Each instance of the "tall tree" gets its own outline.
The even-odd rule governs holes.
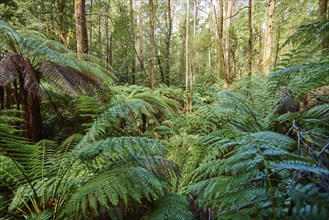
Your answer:
[[[259,73],[263,73],[263,58],[264,54],[263,56],[264,51],[263,40],[263,32],[261,26],[259,26],[258,29],[257,33],[258,37],[259,46],[258,55],[259,58],[258,63],[258,71]]]
[[[218,68],[218,72],[219,78],[225,79],[224,68],[224,59],[223,40],[223,0],[216,0],[218,1],[219,13],[218,15],[217,12],[215,5],[214,7],[213,5],[215,17],[216,22],[217,38],[217,50],[218,62],[217,60]]]
[[[189,79],[190,83],[190,87],[189,102],[189,111],[192,111],[193,95],[193,80],[194,76],[196,73],[196,35],[196,24],[197,18],[198,0],[194,0],[193,25],[193,37],[192,56],[192,67],[190,73]]]
[[[249,32],[248,49],[248,75],[251,76],[252,74],[252,42],[252,10],[252,0],[249,0],[248,7],[248,24]]]
[[[86,21],[86,13],[85,0],[75,0],[74,5],[75,5],[74,10],[75,8],[75,15],[76,33],[77,49],[77,53],[88,53],[88,39]]]
[[[105,17],[105,24],[104,22],[105,28],[105,39],[106,45],[105,52],[106,62],[109,63],[110,63],[111,53],[110,48],[111,50],[110,46],[110,42],[109,29],[109,18],[110,17],[106,16]],[[105,4],[105,11],[106,15],[108,15],[109,14],[110,2],[109,0],[107,4]]]
[[[141,69],[144,69],[143,60],[143,18],[142,1],[144,0],[140,0],[139,7],[139,16],[138,14],[139,18],[139,60]]]
[[[65,8],[66,10],[66,0],[58,0],[56,1],[57,7],[57,12],[58,22],[58,26],[59,34],[58,32],[61,41],[65,44],[66,44],[66,41],[64,36],[66,31],[65,29],[66,17]]]
[[[189,92],[188,94],[189,86],[189,46],[188,48],[189,40],[189,1],[187,1],[186,6],[186,27],[185,46],[185,84],[186,102],[186,112],[189,112]]]
[[[135,34],[135,20],[134,15],[133,0],[129,0],[130,10],[129,14],[130,16],[130,30],[132,41],[132,47],[135,51],[136,46],[135,43],[136,39]],[[136,62],[136,58],[135,54],[132,54],[131,57],[132,57],[131,64],[132,82],[134,85],[136,82],[136,78],[135,73],[136,67],[135,69]]]
[[[168,10],[168,32],[166,42],[165,62],[166,69],[165,67],[166,74],[165,72],[166,83],[169,87],[170,83],[170,57],[170,49],[172,33],[173,22],[172,21],[171,4],[171,0],[168,0],[168,6],[167,4]]]
[[[274,19],[275,7],[276,1],[274,0],[269,0],[269,2],[267,12],[267,21],[266,30],[265,43],[265,47],[263,63],[263,70],[265,74],[268,74],[269,73],[269,69],[271,65],[271,55],[272,43],[273,29]]]
[[[89,50],[90,54],[93,48],[92,49],[93,44],[92,46],[93,32],[93,22],[91,21],[88,23],[90,24],[89,37]],[[89,18],[93,17],[92,16],[93,10],[93,0],[91,0],[90,3],[89,12],[90,16]]]
[[[153,10],[153,0],[149,0],[149,8],[150,26],[150,87],[152,91],[154,88],[154,27]]]
[[[226,37],[225,51],[226,55],[226,69],[225,84],[226,88],[228,86],[231,80],[231,33],[230,29],[232,24],[232,16],[233,4],[233,0],[227,0],[227,4],[226,13],[227,17],[226,18],[226,28],[227,32]]]

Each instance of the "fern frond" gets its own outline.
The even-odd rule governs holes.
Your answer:
[[[112,160],[124,159],[128,156],[126,155],[135,156],[138,154],[147,155],[164,155],[166,152],[166,148],[154,140],[146,138],[136,137],[116,137],[98,141],[83,145],[79,144],[77,148],[74,151],[76,155],[80,158],[84,160],[92,160],[100,154],[104,155],[107,159]]]
[[[160,220],[169,220],[194,219],[193,215],[189,210],[189,203],[187,199],[183,196],[175,193],[166,193],[164,196],[156,201],[156,207],[154,211],[153,209],[150,213],[145,216],[145,219]]]
[[[127,205],[128,201],[132,200],[139,203],[143,198],[151,201],[156,199],[163,195],[163,186],[155,177],[146,170],[142,168],[121,168],[119,169],[115,169],[100,174],[84,184],[75,191],[70,199],[65,206],[64,213],[74,216],[85,216],[87,213],[87,209],[97,215],[100,209],[108,207],[109,205],[116,206],[120,203]]]

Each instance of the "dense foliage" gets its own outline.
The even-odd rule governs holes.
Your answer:
[[[64,45],[37,31],[15,29],[5,22],[0,20],[0,219],[220,219],[327,219],[329,214],[329,54],[325,44],[329,31],[329,22],[321,20],[312,21],[298,28],[283,44],[286,52],[276,64],[275,71],[268,75],[256,74],[237,80],[227,89],[216,83],[210,83],[207,74],[200,76],[200,84],[194,84],[192,111],[186,112],[185,92],[180,85],[157,85],[153,91],[147,87],[135,85],[117,85],[129,81],[129,77],[123,81],[120,68],[114,69],[95,54],[77,54],[70,49],[70,44]],[[6,9],[11,13],[11,7],[18,7],[14,4]],[[116,25],[126,20],[122,16]],[[123,69],[129,67],[120,64]]]

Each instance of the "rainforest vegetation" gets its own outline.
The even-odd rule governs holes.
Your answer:
[[[36,219],[40,220],[83,219],[182,220],[195,219],[204,220],[227,219],[329,219],[329,27],[328,0],[0,0],[0,219]]]

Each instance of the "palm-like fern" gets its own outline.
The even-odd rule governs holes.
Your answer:
[[[107,74],[107,70],[103,67],[96,68],[97,64],[90,64],[86,61],[78,62],[77,58],[69,58],[46,46],[44,38],[41,37],[37,40],[24,37],[4,22],[0,20],[0,29],[2,32],[0,39],[6,46],[3,51],[7,54],[0,60],[0,109],[11,108],[14,104],[19,110],[21,105],[24,106],[24,110],[26,137],[35,141],[40,139],[42,135],[41,122],[40,103],[39,98],[48,96],[40,86],[41,75],[45,75],[44,79],[54,85],[62,91],[69,93],[80,93],[95,94],[95,88],[100,88],[100,78],[105,84],[109,85],[111,81]]]

